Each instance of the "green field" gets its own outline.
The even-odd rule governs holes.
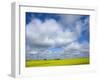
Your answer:
[[[76,65],[85,64],[89,64],[89,58],[69,58],[71,59],[67,59],[55,60],[26,60],[26,67],[36,67],[39,66],[37,67],[42,66],[58,66],[71,65]]]

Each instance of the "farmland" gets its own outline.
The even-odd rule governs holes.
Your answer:
[[[58,66],[71,65],[78,65],[85,64],[89,64],[89,58],[87,57],[83,57],[85,58],[72,58],[62,59],[56,60],[58,59],[54,60],[26,60],[26,67],[35,67],[48,66]]]

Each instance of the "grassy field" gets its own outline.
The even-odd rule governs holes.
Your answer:
[[[58,66],[71,65],[76,65],[85,64],[89,64],[89,58],[70,58],[72,59],[68,59],[56,60],[26,60],[26,67],[34,67],[39,66],[37,67],[42,66]]]

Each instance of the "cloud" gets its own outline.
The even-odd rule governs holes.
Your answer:
[[[76,41],[74,42],[73,42],[69,45],[66,47],[65,46],[65,50],[73,49],[80,50],[85,49],[89,49],[89,45],[87,41],[86,43],[85,41],[81,43],[80,43]]]
[[[89,16],[82,15],[78,15],[71,14],[67,15],[61,15],[60,18],[62,18],[58,21],[64,26],[62,26],[64,30],[69,29],[73,32],[75,32],[75,33],[78,37],[81,36],[82,32],[85,31],[89,31]]]
[[[52,52],[52,55],[51,57],[55,56],[58,54],[53,54],[54,52],[53,52],[49,49],[52,48],[56,48],[60,47],[63,48],[62,52],[63,54],[63,52],[70,53],[72,52],[70,51],[76,51],[77,54],[81,54],[81,52],[87,52],[88,54],[89,50],[89,43],[86,41],[80,43],[78,40],[82,35],[82,32],[86,30],[87,31],[88,31],[89,23],[88,25],[89,21],[88,18],[85,18],[82,22],[81,17],[83,16],[75,15],[63,15],[59,16],[60,18],[60,20],[58,21],[53,18],[49,18],[48,20],[48,18],[43,21],[41,19],[37,18],[34,17],[29,24],[26,25],[26,50],[27,54],[36,54],[40,53],[43,54],[41,53],[51,54]],[[59,52],[57,52],[59,55],[61,52],[60,50]],[[46,55],[42,55],[40,56],[44,56]],[[56,50],[55,52],[56,53]]]
[[[60,16],[61,18],[62,23],[71,25],[72,24],[74,23],[82,17],[83,16],[79,15],[70,14],[68,15],[62,15]]]
[[[33,19],[26,27],[26,43],[27,45],[32,47],[35,48],[42,48],[40,49],[44,48],[43,49],[45,48],[58,46],[62,46],[66,45],[76,39],[76,37],[75,33],[70,31],[70,30],[63,31],[62,29],[62,25],[59,24],[56,20],[52,19],[45,20],[45,22],[40,21],[42,20],[37,19]]]
[[[64,47],[64,52],[70,54],[74,56],[75,58],[76,56],[73,55],[77,55],[77,57],[87,57],[89,56],[89,43],[85,41],[81,43],[77,42],[79,41],[75,41],[73,42],[69,45]]]

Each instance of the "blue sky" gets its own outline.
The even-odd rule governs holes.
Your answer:
[[[30,52],[34,54],[37,53],[48,51],[52,51],[53,56],[54,56],[53,51],[58,52],[58,54],[61,54],[61,50],[63,55],[63,53],[67,52],[65,53],[70,53],[71,55],[70,50],[75,50],[79,52],[81,56],[83,54],[81,54],[82,52],[80,51],[84,51],[83,50],[89,54],[89,15],[82,15],[66,14],[61,14],[45,13],[40,13],[26,12],[26,53],[29,54],[30,54]]]

